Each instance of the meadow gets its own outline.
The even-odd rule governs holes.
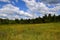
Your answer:
[[[0,40],[60,40],[60,23],[45,23],[41,24],[12,24],[0,25]]]

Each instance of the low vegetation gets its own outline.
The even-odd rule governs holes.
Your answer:
[[[15,24],[11,25],[13,24],[4,25],[0,25],[0,40],[60,40],[60,23],[46,23],[44,24]]]

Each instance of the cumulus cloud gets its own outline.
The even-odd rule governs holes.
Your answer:
[[[36,0],[23,0],[26,3],[26,5],[29,8],[29,10],[31,10],[32,12],[36,12],[36,11],[42,14],[52,14],[52,15],[55,14],[58,15],[57,13],[58,13],[59,10],[60,10],[60,4],[55,4],[55,6],[53,8],[49,8],[47,5],[47,4],[44,3],[46,1],[46,3],[48,3],[51,6],[51,4],[48,3],[48,2],[52,2],[55,3],[55,1],[56,1],[56,3],[59,1],[60,2],[59,0],[41,0],[41,2],[36,2]],[[54,4],[53,5],[54,5]]]
[[[18,2],[18,0],[15,1]]]
[[[60,0],[41,0],[41,2],[52,4],[60,3]]]
[[[21,10],[17,7],[16,7],[11,4],[6,4],[8,5],[4,5],[0,10],[0,18],[2,16],[6,18],[13,19],[17,18],[20,19],[20,15],[27,17],[32,17],[32,16],[30,13],[26,12],[25,12]]]
[[[18,0],[14,0],[14,1],[11,0],[0,0],[1,2],[8,2],[9,4],[5,5],[0,9],[0,17],[9,18],[9,19],[15,19],[15,18],[18,18],[19,19],[23,17],[24,19],[28,19],[27,17],[29,17],[29,18],[35,18],[39,16],[35,14],[37,14],[40,13],[41,18],[44,14],[51,14],[54,15],[54,14],[59,15],[57,14],[60,11],[60,0],[23,0],[28,8],[29,12],[25,12],[25,11],[21,10],[17,7],[12,5],[15,4],[15,2],[18,2]],[[52,4],[54,7],[52,7]],[[51,7],[51,8],[48,8]],[[14,1],[16,1],[14,2]],[[31,13],[33,13],[31,14]],[[47,5],[48,5],[48,6]],[[23,16],[24,16],[24,17]]]
[[[15,0],[15,2],[12,0],[0,0],[0,2],[4,2],[16,4],[14,3],[19,1],[17,0]]]
[[[10,2],[10,0],[0,0],[2,2]]]

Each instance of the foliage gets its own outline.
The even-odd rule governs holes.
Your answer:
[[[34,19],[20,19],[22,20],[17,19],[13,20],[5,19],[0,18],[0,24],[32,24],[43,23],[47,23],[56,22],[60,22],[60,15],[56,16],[55,15],[51,16],[51,14],[47,15],[45,13],[45,16],[41,17],[43,18],[39,17]]]

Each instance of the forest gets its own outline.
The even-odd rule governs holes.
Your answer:
[[[56,22],[60,22],[60,15],[56,16],[55,13],[53,16],[50,14],[49,13],[47,17],[46,13],[43,17],[39,17],[34,19],[19,19],[21,20],[17,19],[13,20],[5,19],[0,18],[0,24],[32,24],[45,23],[49,23]]]

